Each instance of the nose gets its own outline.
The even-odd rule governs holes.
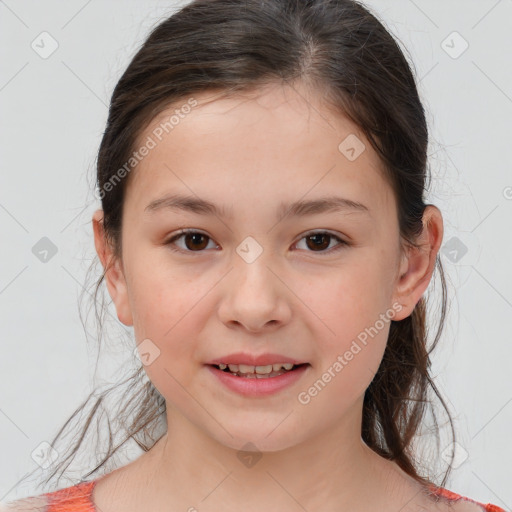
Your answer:
[[[272,263],[263,250],[261,255],[249,263],[243,257],[235,256],[234,261],[234,267],[224,281],[222,293],[222,300],[218,312],[221,321],[230,328],[242,328],[252,333],[265,332],[276,329],[288,323],[291,317],[290,292],[283,280],[272,267]]]

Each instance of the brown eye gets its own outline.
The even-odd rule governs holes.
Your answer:
[[[184,252],[202,252],[208,245],[208,240],[212,240],[208,236],[200,232],[196,231],[183,231],[178,234],[174,236],[164,244],[171,246],[172,250]],[[179,245],[177,250],[172,247],[178,239],[183,239],[184,243],[184,247]]]
[[[208,241],[213,241],[210,237],[198,231],[189,230],[187,231],[182,231],[168,240],[165,244],[170,246],[171,250],[184,253],[199,253],[204,251],[208,246]],[[349,245],[349,244],[337,236],[328,232],[324,232],[320,231],[307,234],[299,241],[306,240],[306,249],[308,252],[327,253],[331,253]],[[181,246],[175,242],[181,239],[184,241],[184,246]],[[337,246],[330,247],[333,240],[338,242]],[[177,248],[172,247],[177,245]]]
[[[185,245],[189,250],[196,249],[203,249],[207,246],[207,242],[205,245],[205,241],[208,237],[200,233],[186,233],[184,236]]]
[[[320,231],[307,234],[299,241],[306,240],[306,249],[308,252],[329,253],[336,251],[349,244],[343,240],[339,237],[335,235],[328,232],[322,232]],[[332,248],[332,250],[328,250],[334,238],[338,242],[337,247]]]
[[[329,245],[331,235],[323,233],[318,234],[314,234],[306,237],[308,247],[314,249],[326,249]]]

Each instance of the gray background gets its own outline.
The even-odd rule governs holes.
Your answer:
[[[32,488],[15,484],[37,464],[30,454],[53,435],[92,387],[95,347],[87,344],[78,313],[78,298],[84,284],[85,272],[95,256],[90,218],[99,203],[93,196],[95,154],[106,122],[108,99],[117,80],[150,29],[176,8],[177,2],[150,1],[76,0],[65,2],[0,0],[0,106],[1,110],[0,233],[0,307],[2,323],[0,377],[0,502],[30,494]],[[510,265],[512,214],[511,129],[512,107],[512,68],[510,64],[512,0],[395,0],[366,2],[408,49],[416,70],[431,132],[432,191],[429,200],[441,207],[446,225],[442,258],[449,275],[451,302],[447,327],[434,358],[433,373],[456,422],[458,440],[456,469],[446,487],[456,492],[510,509],[512,505],[510,481],[512,398],[510,381],[512,284]],[[125,349],[112,344],[101,371],[103,382],[113,381]],[[43,59],[31,46],[45,38],[45,50],[51,49],[51,39],[39,35],[46,30],[58,44],[57,51]],[[48,244],[47,237],[56,248],[57,253],[40,253]],[[118,333],[131,333],[117,321]]]

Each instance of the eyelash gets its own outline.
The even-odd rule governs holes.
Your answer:
[[[172,247],[175,241],[187,234],[197,234],[202,235],[210,240],[213,240],[209,236],[202,232],[190,229],[184,229],[174,235],[163,244],[168,246],[173,252],[193,254],[195,253],[199,254],[205,251],[204,250],[194,251]],[[339,237],[327,231],[314,231],[312,232],[307,232],[303,237],[298,240],[300,241],[309,236],[323,234],[335,239],[339,242],[339,245],[327,250],[319,251],[306,251],[308,252],[322,254],[331,254],[340,250],[346,246],[351,245]]]

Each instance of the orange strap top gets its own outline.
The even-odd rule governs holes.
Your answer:
[[[439,496],[446,498],[450,500],[456,501],[461,499],[472,502],[478,505],[486,512],[506,512],[504,509],[490,503],[484,504],[474,500],[467,497],[462,496],[451,491],[446,489],[433,486],[429,486],[430,491]]]
[[[97,479],[87,482],[83,482],[71,487],[58,490],[44,495],[48,500],[47,512],[97,512],[91,498],[93,489]],[[486,512],[507,512],[503,509],[493,504],[484,504],[460,495],[446,489],[434,486],[430,486],[429,491],[438,496],[446,498],[455,501],[462,499],[472,502],[478,505]]]
[[[98,479],[94,480],[80,483],[73,486],[57,490],[49,493],[45,493],[44,496],[48,499],[47,510],[46,512],[97,512],[91,498],[94,486]]]

